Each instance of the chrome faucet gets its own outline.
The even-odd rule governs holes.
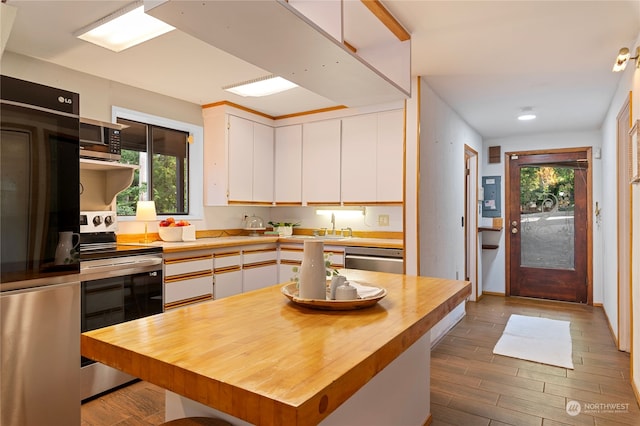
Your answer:
[[[331,215],[331,225],[332,223],[331,234],[329,235],[335,235],[335,215],[333,212]]]
[[[345,227],[347,228],[342,228],[341,231],[343,237],[352,237],[352,235],[353,231],[351,227]],[[346,231],[348,231],[348,235],[347,236]]]

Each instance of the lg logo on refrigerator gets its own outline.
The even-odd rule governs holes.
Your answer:
[[[59,103],[72,104],[72,99],[70,98],[66,98],[62,96],[59,96],[58,99]]]

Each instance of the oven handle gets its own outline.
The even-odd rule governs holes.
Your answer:
[[[114,259],[106,259],[101,261],[87,262],[89,264],[81,265],[80,280],[85,281],[121,276],[129,275],[148,272],[161,272],[162,257],[143,257],[145,258],[125,261]]]

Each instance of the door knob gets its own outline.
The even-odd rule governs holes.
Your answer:
[[[518,233],[518,229],[514,227],[511,229],[512,234],[516,234]]]

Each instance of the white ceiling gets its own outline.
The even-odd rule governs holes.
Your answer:
[[[486,139],[524,133],[593,130],[600,127],[621,76],[610,71],[619,48],[626,46],[634,51],[636,39],[640,33],[640,1],[475,1],[383,0],[384,4],[412,35],[412,74],[423,76],[433,89]],[[51,62],[59,65],[201,105],[226,100],[275,116],[334,106],[335,102],[301,88],[264,98],[244,98],[222,91],[222,86],[263,76],[267,72],[177,30],[118,54],[76,39],[72,32],[126,5],[131,1],[57,1],[7,0],[19,10],[5,50]],[[532,122],[518,122],[515,117],[522,107],[533,107],[539,118]]]

